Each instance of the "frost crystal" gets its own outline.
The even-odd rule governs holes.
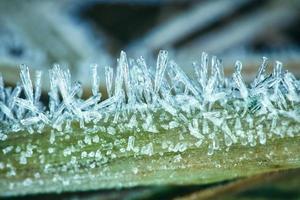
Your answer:
[[[100,80],[98,74],[98,66],[96,65],[91,65],[91,69],[92,81],[92,92],[93,96],[97,96],[99,88],[100,82]]]
[[[209,155],[223,147],[227,148],[237,143],[244,145],[254,146],[260,144],[264,145],[273,134],[282,137],[299,135],[300,114],[299,110],[300,94],[300,83],[290,72],[283,70],[283,64],[277,61],[271,74],[266,74],[267,60],[265,56],[254,80],[249,84],[244,81],[242,75],[242,62],[236,61],[234,74],[228,77],[224,76],[224,70],[221,60],[214,56],[210,59],[207,53],[202,53],[200,61],[193,63],[196,78],[192,79],[172,60],[168,58],[168,51],[160,51],[157,60],[155,68],[148,66],[143,58],[131,59],[122,50],[116,69],[106,66],[104,78],[98,72],[98,66],[93,64],[90,68],[91,74],[92,97],[81,99],[82,88],[80,83],[72,80],[69,70],[56,65],[49,71],[50,88],[49,94],[49,105],[45,105],[40,100],[43,77],[40,71],[36,72],[34,81],[31,81],[30,73],[27,66],[21,65],[20,82],[14,89],[4,87],[3,79],[0,74],[0,118],[3,129],[0,133],[0,141],[5,141],[10,133],[25,130],[31,133],[43,133],[44,128],[50,127],[49,143],[53,145],[60,132],[68,134],[63,138],[68,139],[72,138],[73,123],[78,123],[85,136],[77,142],[80,148],[96,143],[102,145],[102,135],[90,135],[90,133],[105,132],[109,137],[116,138],[115,145],[126,145],[120,148],[120,152],[131,151],[151,156],[155,151],[156,140],[146,144],[139,144],[137,134],[147,134],[151,137],[164,131],[178,134],[179,141],[184,141],[187,136],[193,138],[195,147],[207,146]],[[82,151],[79,156],[106,160],[106,156],[115,157],[111,150],[113,147],[108,145],[106,154]],[[182,152],[186,150],[190,144],[182,142],[176,143],[169,143],[165,141],[159,141],[169,151]],[[106,81],[107,99],[101,99],[100,79]],[[66,147],[63,151],[64,156],[69,157],[74,152],[72,147]],[[28,154],[21,154],[19,161],[22,165],[27,163]],[[119,135],[128,133],[126,141],[120,141]],[[8,155],[12,148],[8,147],[2,150]],[[57,152],[52,147],[47,149],[50,154]],[[88,163],[91,168],[96,167],[95,163]]]

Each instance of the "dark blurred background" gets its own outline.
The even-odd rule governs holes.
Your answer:
[[[4,77],[6,84],[14,85],[18,79],[18,64],[25,63],[33,69],[40,69],[46,72],[55,63],[66,65],[71,69],[74,79],[81,81],[87,89],[89,85],[89,64],[94,63],[99,64],[101,70],[106,65],[114,66],[121,50],[125,50],[130,57],[144,56],[151,65],[155,65],[155,57],[159,49],[168,49],[170,54],[188,73],[192,73],[191,63],[199,59],[202,51],[219,56],[223,61],[226,73],[231,72],[236,59],[240,59],[245,66],[243,70],[247,82],[254,76],[263,56],[268,56],[273,63],[275,59],[283,62],[287,69],[299,76],[300,52],[300,0],[294,0],[287,1],[281,0],[160,0],[87,0],[83,1],[79,0],[0,0],[0,71]]]

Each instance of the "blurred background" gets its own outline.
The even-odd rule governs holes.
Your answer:
[[[150,65],[154,65],[158,49],[168,49],[171,57],[175,59],[186,72],[192,73],[192,62],[199,60],[202,51],[206,51],[211,55],[216,55],[222,58],[225,68],[225,73],[229,74],[232,70],[236,59],[240,59],[244,65],[243,71],[247,82],[253,77],[261,61],[261,56],[268,56],[273,64],[275,59],[283,62],[287,69],[299,76],[300,52],[300,0],[212,0],[88,0],[0,0],[0,71],[4,77],[6,84],[13,85],[18,81],[19,64],[27,64],[33,69],[43,70],[47,75],[47,71],[55,62],[69,67],[75,80],[80,80],[86,89],[90,84],[89,65],[93,63],[99,64],[101,70],[107,65],[114,66],[121,50],[125,50],[129,57],[136,58],[143,55]],[[104,82],[104,76],[100,79]]]
[[[160,49],[168,49],[170,55],[188,74],[192,74],[192,62],[200,59],[200,54],[204,51],[222,58],[226,74],[232,73],[235,60],[240,59],[244,65],[243,71],[246,81],[251,80],[254,76],[263,56],[270,58],[271,65],[277,60],[282,61],[286,69],[293,72],[296,76],[300,78],[300,0],[294,0],[147,0],[4,0],[0,0],[0,71],[4,78],[5,84],[13,86],[19,79],[19,64],[26,64],[31,67],[32,71],[39,69],[47,73],[55,62],[70,67],[74,80],[81,80],[86,91],[90,85],[89,64],[97,63],[102,71],[106,65],[115,66],[121,50],[125,50],[129,57],[136,58],[143,55],[150,65],[154,66],[157,53]],[[257,188],[257,184],[251,184],[240,193],[233,194],[229,182],[205,186],[161,187],[146,187],[120,190],[80,193],[69,193],[61,195],[43,195],[24,197],[24,199],[170,199],[183,195],[187,195],[186,199],[194,199],[188,195],[198,191],[204,191],[201,195],[224,193],[229,195],[228,199],[265,199],[278,197],[278,199],[294,198],[300,199],[299,186],[300,172],[296,170],[283,175],[275,175],[281,180],[273,183],[268,176],[257,181],[265,187]],[[45,91],[47,87],[47,77],[44,81]],[[103,74],[100,81],[105,81]],[[286,189],[289,184],[290,191]],[[212,195],[212,200],[217,198]],[[266,180],[270,181],[265,185]]]

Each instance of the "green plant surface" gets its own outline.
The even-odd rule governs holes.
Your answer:
[[[204,141],[201,146],[197,147],[195,138],[189,134],[182,133],[175,128],[168,131],[160,129],[158,133],[128,132],[111,135],[106,132],[92,130],[93,125],[86,125],[85,129],[80,128],[77,124],[72,124],[73,131],[69,133],[60,132],[45,128],[43,132],[31,134],[25,131],[8,134],[6,141],[0,143],[0,156],[2,165],[10,163],[14,169],[5,168],[0,170],[0,196],[69,191],[79,191],[99,189],[129,187],[140,185],[162,185],[203,184],[250,176],[257,174],[285,169],[298,168],[300,164],[299,146],[300,136],[290,137],[286,136],[282,138],[274,135],[268,139],[266,144],[258,144],[254,147],[237,143],[229,147],[221,144],[225,142],[220,142],[221,148],[213,153],[213,155],[208,155],[208,143]],[[26,158],[26,164],[21,164],[22,154],[27,151],[32,155]],[[130,136],[135,138],[133,147],[127,145]],[[154,151],[145,151],[145,147],[151,143]],[[11,151],[4,154],[4,149],[10,146],[14,147]],[[169,145],[164,147],[167,140]],[[141,152],[144,146],[144,153]]]

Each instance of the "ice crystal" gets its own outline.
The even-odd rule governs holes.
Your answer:
[[[143,58],[133,59],[128,59],[125,52],[121,52],[116,69],[105,66],[105,78],[98,74],[98,65],[91,65],[91,74],[92,96],[86,99],[81,98],[82,89],[80,83],[72,80],[69,70],[56,65],[49,71],[50,88],[49,94],[49,105],[45,105],[40,99],[41,93],[42,75],[39,71],[35,73],[35,81],[31,80],[28,66],[21,65],[20,82],[14,89],[5,88],[2,76],[0,74],[0,118],[3,129],[0,133],[0,140],[5,141],[9,134],[25,130],[33,134],[42,133],[45,128],[50,128],[49,143],[54,145],[59,132],[67,133],[64,139],[70,139],[73,128],[72,123],[77,123],[85,135],[83,139],[78,141],[78,147],[83,148],[93,143],[102,144],[102,138],[97,135],[88,135],[100,131],[116,138],[114,144],[106,144],[107,153],[104,157],[99,151],[95,152],[80,151],[81,158],[94,157],[105,160],[107,156],[115,157],[111,150],[115,144],[121,152],[129,151],[146,155],[152,155],[155,150],[155,142],[150,140],[148,144],[139,144],[136,140],[135,134],[159,134],[161,130],[172,131],[179,134],[179,139],[184,141],[186,134],[194,139],[193,145],[199,148],[206,146],[210,156],[215,150],[220,150],[222,146],[229,147],[237,143],[244,145],[254,146],[258,144],[266,144],[272,135],[285,136],[293,136],[299,133],[300,112],[294,107],[300,103],[300,83],[290,72],[283,70],[283,64],[277,61],[271,74],[266,74],[267,60],[265,56],[254,80],[249,84],[244,81],[242,75],[242,63],[238,60],[235,65],[235,70],[232,76],[225,77],[221,60],[214,56],[210,59],[207,53],[203,53],[199,62],[193,62],[196,79],[190,78],[174,61],[169,58],[167,51],[160,51],[157,60],[155,68],[148,66]],[[165,141],[160,141],[163,147],[173,152],[183,152],[188,148],[189,142],[169,143]],[[108,98],[101,100],[100,79],[105,79]],[[64,156],[69,157],[73,155],[73,147],[66,147],[63,151]],[[26,164],[29,156],[21,153],[19,160],[21,164]],[[118,136],[126,133],[133,134],[128,136],[127,141],[120,141]],[[284,117],[289,125],[287,130],[287,124],[278,123],[278,117]],[[2,151],[8,154],[12,147],[7,147]],[[56,150],[51,147],[47,151],[51,154]],[[72,156],[72,163],[77,158]],[[90,163],[92,169],[96,164]]]

